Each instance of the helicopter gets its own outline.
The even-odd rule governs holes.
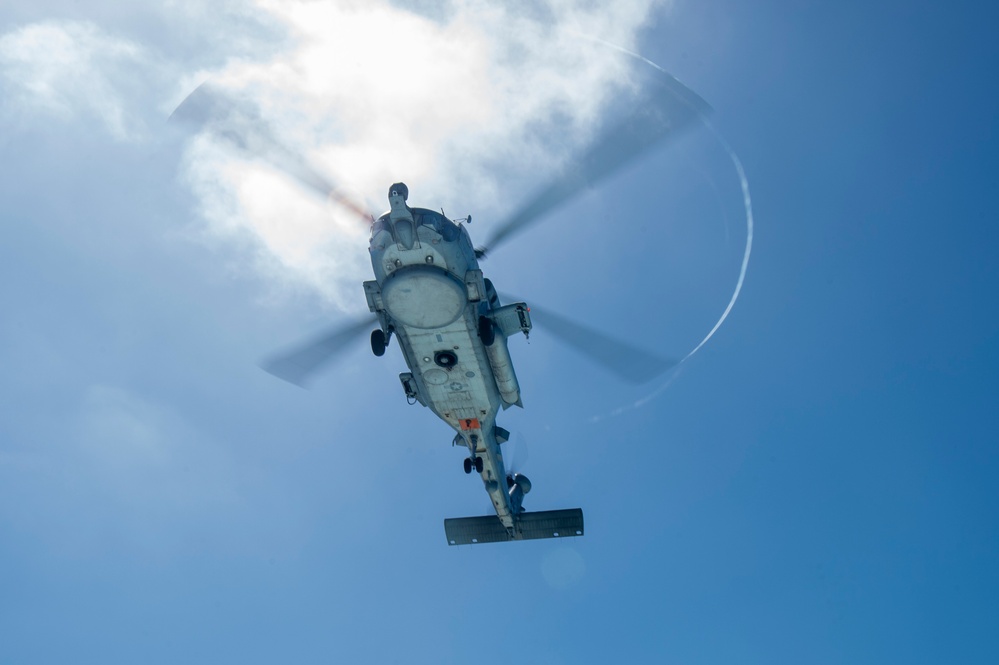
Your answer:
[[[533,484],[523,473],[508,472],[501,451],[511,434],[497,423],[498,415],[512,407],[524,407],[508,341],[519,334],[530,335],[535,318],[562,340],[626,380],[642,383],[668,370],[676,363],[549,312],[540,311],[515,298],[501,297],[479,266],[497,247],[585,189],[619,171],[658,144],[695,123],[711,110],[706,101],[661,69],[647,91],[647,100],[597,137],[566,169],[499,224],[484,246],[474,247],[467,229],[472,216],[453,221],[437,210],[409,206],[409,188],[400,181],[388,187],[389,210],[376,218],[319,173],[307,161],[282,145],[253,110],[206,82],[193,91],[171,115],[171,120],[210,131],[237,149],[263,159],[297,180],[303,187],[350,210],[370,228],[369,251],[374,278],[362,284],[370,315],[348,323],[267,360],[261,365],[267,372],[297,385],[343,350],[348,342],[369,329],[371,353],[381,358],[395,338],[408,370],[400,373],[401,394],[409,403],[425,406],[455,432],[451,444],[468,452],[461,463],[464,474],[479,476],[495,510],[492,515],[444,519],[445,535],[449,546],[584,535],[584,522],[581,508],[528,512],[522,505]]]

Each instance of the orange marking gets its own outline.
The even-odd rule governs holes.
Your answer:
[[[463,419],[459,421],[461,429],[463,430],[482,429],[478,420],[474,418],[472,419]]]

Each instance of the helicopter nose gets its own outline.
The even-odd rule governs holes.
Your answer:
[[[403,183],[399,182],[391,185],[389,191],[389,198],[400,196],[402,197],[404,201],[408,201],[408,195],[409,191],[407,186]]]

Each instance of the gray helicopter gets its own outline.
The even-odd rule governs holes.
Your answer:
[[[462,470],[479,475],[495,509],[495,515],[445,519],[445,534],[450,545],[575,536],[585,533],[581,508],[528,512],[522,504],[532,485],[524,474],[507,472],[501,448],[511,435],[496,422],[498,414],[513,406],[522,407],[521,391],[508,345],[509,337],[532,332],[532,316],[557,337],[629,382],[645,382],[676,364],[550,312],[534,311],[521,301],[502,303],[491,281],[485,277],[478,263],[511,236],[543,218],[563,202],[615,172],[667,138],[702,118],[710,109],[700,97],[663,72],[648,89],[645,101],[600,135],[555,181],[544,187],[499,226],[484,247],[474,248],[466,227],[472,217],[454,221],[433,210],[408,206],[409,188],[400,181],[388,189],[389,210],[375,219],[344,195],[307,162],[280,144],[252,108],[204,83],[177,108],[170,119],[212,132],[240,150],[261,158],[298,180],[306,188],[347,207],[371,225],[370,254],[375,279],[362,284],[372,318],[356,320],[266,361],[261,367],[278,377],[301,386],[314,371],[340,353],[353,338],[376,325],[370,335],[371,351],[382,357],[394,337],[409,370],[400,374],[401,397],[428,408],[456,432],[451,444],[467,450]]]

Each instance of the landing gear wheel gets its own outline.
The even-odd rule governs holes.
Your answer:
[[[472,469],[472,462],[471,458],[465,458],[464,463],[464,471],[466,474],[470,474]]]
[[[371,334],[371,348],[374,355],[380,357],[384,355],[386,349],[387,341],[385,333],[380,329],[374,329]]]
[[[491,346],[495,340],[495,329],[491,320],[485,316],[480,316],[478,322],[478,333],[481,340],[485,346]]]
[[[475,469],[477,473],[483,473],[483,461],[481,457],[475,457],[474,463]]]

